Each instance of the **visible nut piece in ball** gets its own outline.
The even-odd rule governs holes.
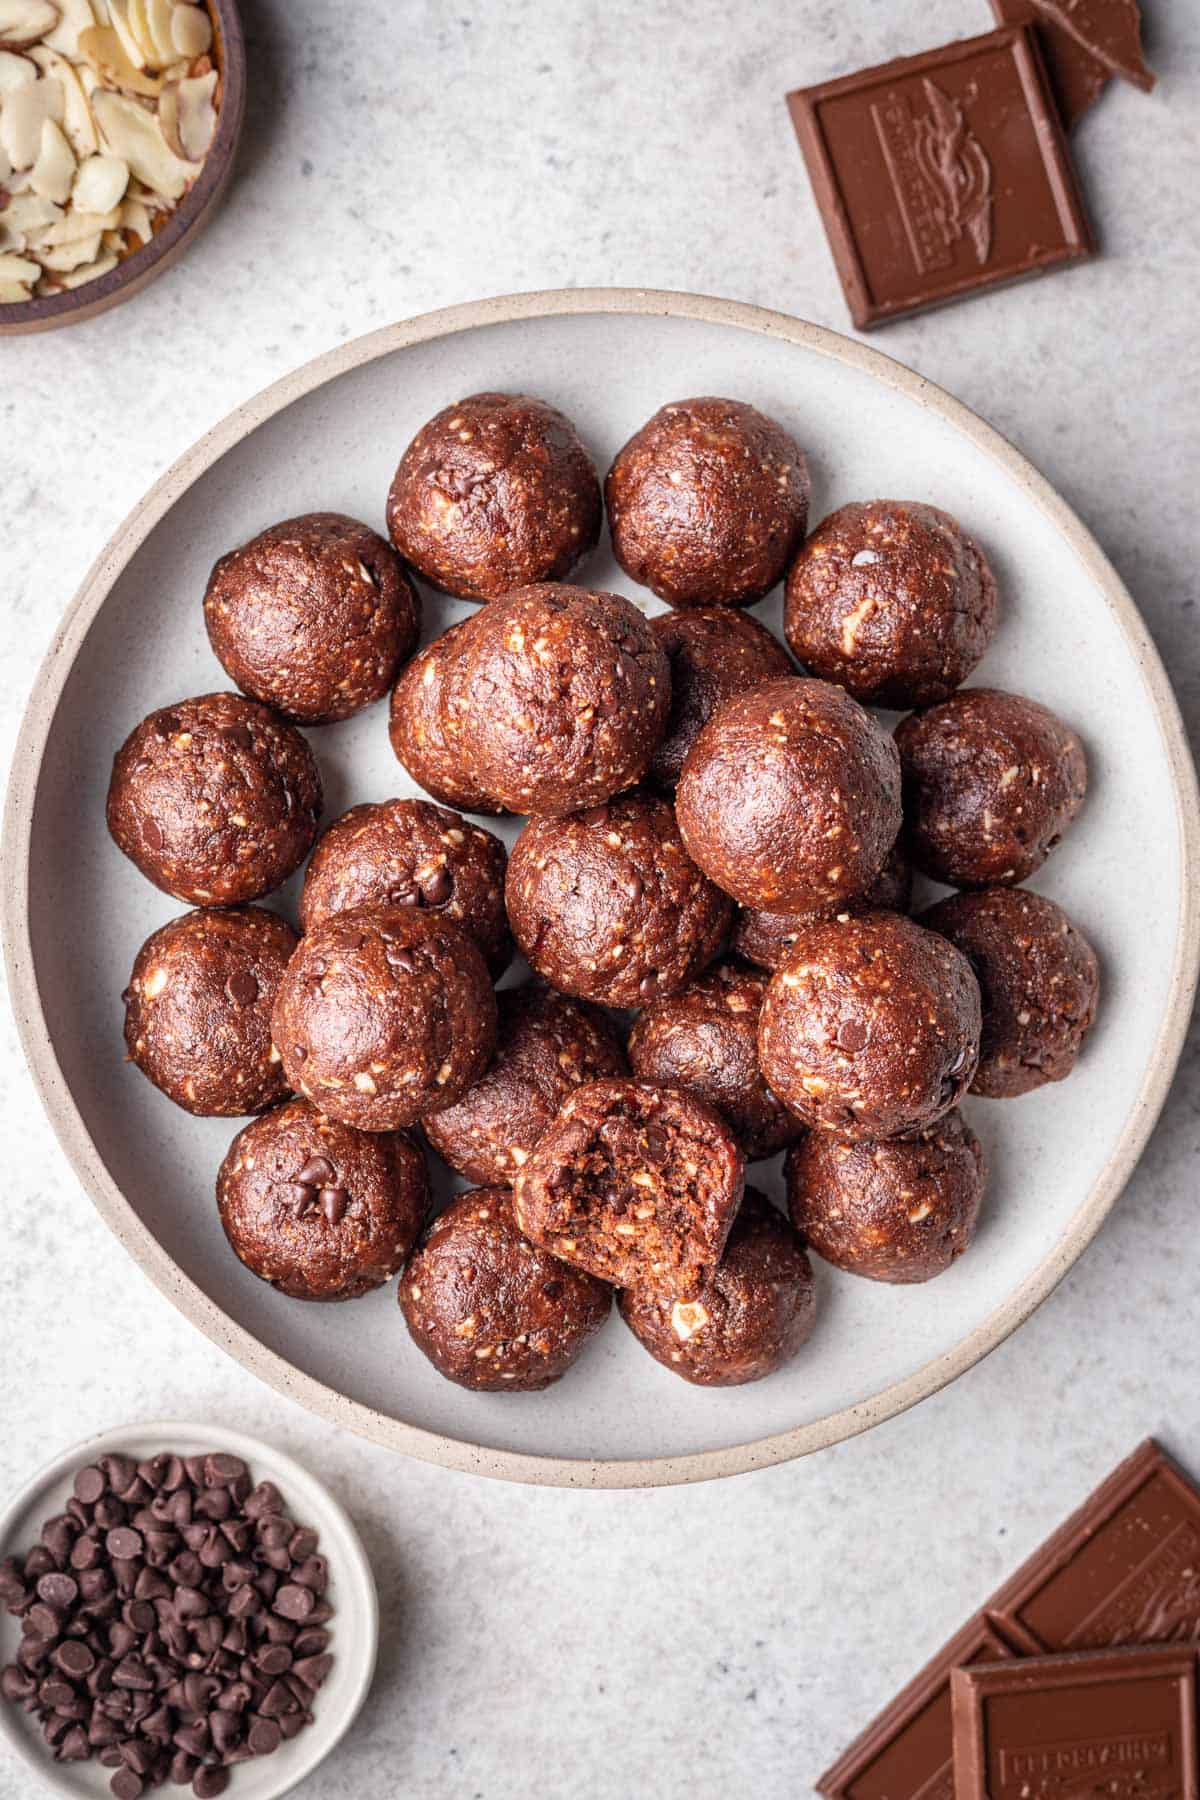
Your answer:
[[[1099,964],[1090,943],[1061,907],[1043,896],[1021,889],[1003,887],[952,896],[921,915],[920,923],[950,940],[969,959],[979,982],[982,1000],[981,1053],[971,1092],[994,1098],[1018,1096],[1049,1082],[1064,1080],[1073,1070],[1084,1039],[1094,1022],[1099,994]]]
[[[797,1117],[772,1094],[757,1065],[757,1021],[769,978],[761,971],[722,961],[702,974],[676,995],[652,1001],[636,1019],[628,1041],[631,1069],[643,1080],[683,1087],[715,1108],[732,1127],[748,1161],[770,1157],[797,1139],[804,1129]]]
[[[618,1296],[619,1312],[637,1339],[655,1359],[687,1381],[700,1386],[735,1386],[762,1379],[790,1361],[810,1337],[815,1320],[815,1292],[811,1266],[800,1237],[759,1191],[748,1187],[719,1264],[701,1288],[686,1300],[668,1290],[627,1289]]]
[[[322,801],[320,776],[306,739],[262,705],[231,693],[216,693],[185,700],[152,713],[135,728],[116,755],[107,800],[107,823],[116,844],[153,884],[177,898],[196,905],[223,906],[257,899],[281,885],[303,861],[315,839]]]
[[[460,926],[441,916],[404,906],[336,914],[303,939],[281,983],[273,1018],[274,1034],[291,1086],[341,1122],[368,1131],[392,1131],[457,1100],[482,1075],[495,1045],[496,999],[481,953]]]
[[[700,733],[686,758],[675,801],[679,827],[691,858],[742,906],[782,912],[817,910],[864,892],[877,878],[901,825],[900,772],[895,746],[875,720],[839,688],[825,682],[796,678],[770,682],[724,702]]]
[[[345,719],[381,698],[393,684],[397,669],[415,648],[420,626],[420,601],[393,548],[367,525],[339,513],[311,513],[274,525],[218,561],[210,576],[204,602],[205,621],[213,651],[241,691],[301,723],[321,723]]]
[[[669,792],[676,787],[687,752],[702,728],[725,700],[769,680],[795,673],[785,648],[754,617],[727,607],[699,607],[664,613],[649,622],[666,654],[670,665],[671,706],[665,734],[653,755],[647,777],[656,787]]]
[[[442,914],[461,926],[480,949],[495,979],[508,967],[513,947],[504,906],[505,847],[497,837],[448,809],[420,800],[395,799],[355,806],[331,824],[319,840],[307,867],[300,903],[301,924],[306,934],[337,913],[364,907],[410,906]]]
[[[840,684],[858,701],[900,710],[946,700],[974,669],[994,636],[998,609],[996,580],[979,546],[950,515],[931,505],[884,500],[844,505],[813,530],[788,573],[783,626],[791,648],[813,675]]]
[[[685,1092],[636,1081],[600,1081],[575,1089],[516,1177],[513,1189],[517,1222],[524,1233],[550,1253],[620,1287],[664,1287],[687,1299],[709,1279],[718,1262],[743,1192],[744,1161],[730,1129],[714,1110]]]
[[[664,406],[621,448],[608,474],[605,493],[614,552],[624,571],[673,606],[751,605],[763,598],[781,577],[803,539],[808,517],[809,481],[804,452],[778,423],[750,406],[723,398],[701,397]]]
[[[790,953],[800,932],[813,917],[812,913],[777,913],[739,907],[735,914],[729,945],[731,951],[758,966],[773,970],[778,969]],[[863,894],[839,903],[827,910],[832,912],[877,910],[907,912],[911,900],[913,873],[902,832],[890,852],[879,874]]]
[[[288,1092],[284,1069],[272,1041],[272,1010],[280,983],[298,940],[284,919],[257,907],[224,910],[197,910],[172,920],[151,935],[139,950],[125,995],[125,1038],[129,1057],[158,1088],[188,1112],[202,1116],[236,1116],[260,1112]]]
[[[560,991],[616,1006],[644,1004],[659,995],[678,991],[716,955],[730,918],[730,902],[687,856],[670,805],[645,793],[634,793],[580,813],[530,823],[511,852],[506,884],[509,917],[517,943],[535,969]]]
[[[816,1254],[842,1270],[878,1281],[907,1284],[926,1281],[944,1272],[968,1247],[974,1234],[987,1176],[982,1148],[960,1112],[954,1111],[912,1136],[881,1141],[852,1141],[827,1132],[813,1132],[787,1155],[785,1173],[791,1218]]]
[[[967,958],[944,939],[897,914],[879,912],[814,920],[799,932],[791,953],[770,982],[759,1019],[759,1062],[770,1088],[808,1125],[855,1139],[883,1138],[924,1128],[955,1106],[972,1081],[978,1060],[981,1028],[979,987]]]
[[[988,688],[965,689],[940,705],[902,720],[895,735],[903,769],[905,810],[911,826],[912,853],[917,867],[934,879],[965,888],[1021,883],[1035,873],[1058,843],[1083,803],[1087,782],[1086,756],[1077,733],[1045,707],[1026,697]]]
[[[492,1392],[529,1392],[543,1389],[562,1377],[609,1315],[612,1292],[602,1281],[547,1254],[522,1235],[514,1219],[512,1196],[504,1188],[480,1188],[458,1195],[431,1224],[399,1283],[399,1302],[416,1345],[444,1377],[466,1388]]]
[[[481,1185],[509,1185],[572,1090],[587,1082],[628,1073],[625,1057],[613,1029],[599,1009],[556,992],[538,981],[497,994],[499,1019],[496,1051],[485,1073],[457,1103],[424,1120],[424,1131],[433,1148],[456,1172]]]
[[[430,1207],[428,1177],[423,1153],[406,1133],[361,1133],[323,1114],[307,1100],[295,1099],[255,1120],[236,1136],[220,1167],[217,1182],[218,1214],[231,1247],[248,1270],[289,1296],[314,1302],[353,1299],[383,1284],[402,1267]]]
[[[480,393],[446,408],[421,428],[399,462],[387,501],[388,530],[399,552],[432,584],[463,599],[486,601],[532,582],[563,580],[598,541],[603,508],[597,472],[573,425],[561,412],[539,400],[522,394]]]
[[[464,624],[448,666],[442,701],[443,740],[492,803],[521,814],[554,815],[597,804],[635,784],[643,776],[666,724],[671,697],[668,659],[644,616],[624,597],[557,584],[540,584],[499,598]]]

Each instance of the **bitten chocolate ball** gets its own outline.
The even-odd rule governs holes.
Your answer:
[[[812,919],[813,913],[777,913],[739,907],[735,913],[729,946],[732,952],[761,967],[777,970],[792,950],[799,932]],[[911,900],[913,874],[902,831],[876,879],[862,895],[836,904],[830,911],[907,911]]]
[[[288,1092],[283,1067],[272,1041],[271,1011],[282,978],[298,939],[284,919],[257,907],[225,910],[198,910],[173,919],[150,936],[138,952],[126,993],[124,1032],[129,1057],[160,1090],[187,1111],[200,1116],[237,1116],[262,1111]]]
[[[627,574],[673,606],[753,605],[780,580],[805,535],[810,483],[804,453],[781,425],[750,406],[723,398],[701,397],[662,407],[621,449],[609,470],[605,492],[614,553]]]
[[[938,881],[964,888],[1021,883],[1037,871],[1057,844],[1082,805],[1087,785],[1086,757],[1078,734],[1045,707],[1025,697],[988,688],[963,690],[942,704],[902,720],[895,733],[903,770],[905,809],[911,824],[912,853],[917,867]]]
[[[301,925],[306,934],[337,913],[364,907],[402,905],[440,913],[462,926],[483,954],[494,979],[509,965],[513,949],[503,898],[506,851],[500,839],[454,812],[425,801],[395,799],[355,806],[330,825],[319,840],[307,869],[300,904]]]
[[[728,900],[687,857],[669,804],[641,792],[563,818],[535,820],[524,829],[511,853],[505,888],[509,917],[517,943],[535,970],[561,991],[615,1006],[644,1004],[659,995],[676,992],[713,959],[725,934],[731,910]]]
[[[878,1281],[903,1284],[923,1282],[943,1273],[971,1244],[987,1177],[982,1147],[960,1113],[955,1110],[912,1136],[881,1141],[852,1141],[828,1132],[813,1132],[788,1154],[784,1170],[792,1222],[819,1256],[842,1270]]]
[[[1073,1070],[1085,1036],[1094,1022],[1099,994],[1099,964],[1091,945],[1062,909],[1051,900],[1030,891],[1000,887],[950,897],[921,915],[920,923],[950,940],[969,959],[979,982],[982,999],[982,1049],[971,1092],[994,1098],[1018,1096],[1049,1082],[1064,1080]]]
[[[387,518],[390,535],[403,556],[434,585],[465,600],[487,601],[533,582],[563,580],[598,541],[603,509],[597,472],[573,425],[561,412],[539,400],[522,394],[480,393],[449,406],[422,427],[402,457],[388,495]]]
[[[845,505],[825,519],[808,538],[788,573],[783,628],[793,651],[814,675],[839,684],[861,702],[900,710],[945,700],[975,668],[995,634],[998,606],[996,581],[980,548],[953,517],[933,506],[885,500]]]
[[[973,1078],[978,1059],[981,1029],[979,988],[968,960],[943,938],[892,912],[817,918],[799,931],[794,947],[769,984],[759,1020],[759,1062],[769,1086],[807,1125],[857,1140],[888,1137],[925,1128],[957,1104]]]
[[[519,590],[494,601],[465,624],[447,666],[441,714],[445,742],[493,803],[516,812],[550,816],[599,803],[639,781],[665,728],[670,701],[670,675],[667,657],[645,618],[628,600],[616,595],[549,583]]]
[[[562,1377],[609,1315],[612,1292],[602,1281],[547,1254],[523,1237],[515,1221],[511,1194],[501,1187],[482,1188],[458,1195],[431,1224],[399,1283],[399,1302],[415,1344],[444,1377],[476,1392],[529,1392],[544,1389]]]
[[[782,645],[753,617],[729,608],[695,608],[661,614],[649,622],[667,655],[670,667],[671,707],[665,734],[654,753],[648,774],[652,784],[669,793],[676,786],[687,752],[703,727],[722,702],[765,681],[794,674],[793,665]]]
[[[432,1147],[457,1172],[482,1185],[508,1185],[524,1163],[572,1090],[588,1081],[627,1074],[627,1062],[614,1033],[601,1011],[534,982],[497,994],[499,1020],[496,1052],[485,1073],[459,1102],[424,1120],[424,1131]]]
[[[406,906],[338,913],[303,939],[281,983],[273,1018],[274,1036],[292,1087],[341,1122],[368,1131],[392,1131],[457,1100],[482,1075],[495,1045],[496,999],[481,953],[460,927],[447,918]]]
[[[281,885],[305,858],[315,838],[322,804],[321,782],[311,751],[302,735],[258,703],[228,692],[192,698],[152,713],[135,728],[116,755],[107,800],[107,823],[116,844],[154,885],[182,900],[212,907],[257,899]]]
[[[216,1178],[219,1217],[232,1249],[251,1272],[291,1297],[319,1302],[353,1299],[383,1284],[400,1268],[416,1240],[429,1206],[428,1174],[422,1153],[407,1133],[362,1133],[325,1116],[306,1100],[296,1098],[253,1121],[234,1138]]]
[[[815,1292],[811,1267],[800,1237],[759,1191],[748,1187],[719,1264],[703,1286],[688,1300],[661,1290],[626,1290],[617,1297],[620,1314],[637,1339],[656,1360],[691,1383],[704,1386],[735,1386],[762,1379],[791,1360],[810,1336],[815,1320]]]
[[[463,630],[461,622],[432,641],[406,666],[391,695],[389,733],[393,753],[415,781],[437,802],[468,812],[490,814],[505,810],[483,793],[460,748],[447,739],[443,719],[443,705],[448,676]]]
[[[574,1090],[514,1180],[515,1217],[522,1232],[550,1253],[620,1287],[663,1287],[686,1300],[711,1278],[742,1199],[744,1160],[729,1127],[712,1108],[683,1091],[635,1081],[600,1081]]]
[[[771,1092],[760,1072],[757,1059],[758,1018],[768,979],[763,972],[725,961],[711,968],[675,995],[653,1001],[634,1021],[627,1049],[632,1069],[640,1079],[683,1087],[715,1108],[731,1126],[748,1160],[770,1157],[801,1136],[803,1125]]]
[[[842,690],[825,682],[795,678],[767,683],[724,703],[700,733],[686,758],[675,801],[680,830],[692,860],[742,906],[782,912],[817,910],[864,892],[876,880],[901,825],[900,772],[895,746],[877,722]]]
[[[343,720],[381,698],[389,690],[399,666],[415,649],[420,626],[420,601],[393,548],[367,525],[339,513],[311,513],[277,524],[218,560],[210,576],[204,602],[205,621],[212,649],[233,681],[245,693],[303,724]]]

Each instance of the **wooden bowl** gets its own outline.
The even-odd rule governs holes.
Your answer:
[[[206,0],[214,22],[214,57],[221,72],[223,95],[216,131],[197,180],[149,241],[106,274],[78,288],[17,303],[0,304],[0,336],[48,330],[86,320],[130,299],[182,255],[212,216],[231,174],[244,116],[246,76],[245,40],[236,0]]]

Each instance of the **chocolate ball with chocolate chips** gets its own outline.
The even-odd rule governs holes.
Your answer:
[[[612,1080],[589,1083],[573,1091],[513,1181],[515,1216],[521,1231],[549,1253],[620,1287],[665,1288],[686,1300],[703,1287],[718,1263],[743,1194],[744,1157],[728,1125],[711,1107],[686,1092],[645,1082]]]
[[[679,827],[691,858],[742,906],[782,912],[818,910],[863,893],[877,878],[901,826],[900,769],[895,746],[877,722],[839,687],[821,681],[797,678],[769,682],[724,702],[700,733],[686,758],[675,801]]]
[[[259,898],[282,884],[302,862],[315,840],[322,802],[321,781],[311,751],[303,736],[259,703],[231,693],[216,693],[185,700],[152,713],[133,730],[115,757],[107,801],[107,826],[117,845],[152,883],[179,899],[204,906],[224,906]]]
[[[381,698],[391,686],[399,666],[415,649],[420,626],[420,601],[394,549],[367,525],[340,513],[311,513],[276,524],[218,560],[210,576],[204,601],[205,622],[214,653],[240,690],[302,724],[343,720]]]
[[[300,904],[301,925],[306,933],[341,911],[400,904],[439,913],[459,923],[480,949],[495,979],[510,963],[513,947],[504,905],[505,847],[498,838],[454,812],[425,801],[397,799],[355,806],[330,825],[319,840],[307,869]]]
[[[441,703],[444,739],[493,803],[519,813],[554,815],[599,803],[639,781],[665,728],[670,701],[669,661],[645,618],[629,601],[617,595],[546,583],[505,594],[466,622],[449,662]]]
[[[518,1230],[510,1192],[500,1187],[482,1187],[456,1196],[428,1228],[399,1283],[399,1302],[416,1345],[444,1377],[466,1388],[490,1392],[530,1392],[544,1389],[562,1377],[610,1314],[611,1290],[603,1282],[536,1247]]]
[[[986,1179],[985,1161],[979,1141],[958,1111],[952,1111],[917,1133],[881,1141],[853,1140],[828,1132],[813,1132],[788,1154],[784,1168],[792,1222],[817,1254],[840,1269],[875,1280],[903,1284],[923,1282],[943,1273],[968,1247],[974,1235]]]
[[[363,1133],[326,1116],[305,1099],[294,1099],[253,1121],[235,1137],[221,1165],[216,1187],[219,1216],[232,1249],[251,1272],[293,1298],[318,1301],[353,1299],[386,1282],[400,1268],[416,1240],[429,1206],[429,1185],[424,1156],[407,1133]]]
[[[392,692],[389,721],[389,737],[394,754],[414,780],[437,802],[468,812],[490,814],[505,810],[481,790],[460,746],[446,737],[443,710],[448,676],[465,628],[460,622],[432,641],[406,666]]]
[[[529,395],[490,392],[472,395],[443,410],[421,428],[401,459],[387,499],[388,530],[399,552],[433,585],[466,600],[486,601],[532,582],[563,580],[598,541],[603,509],[597,473],[575,428],[560,411]]]
[[[284,1097],[288,1085],[271,1031],[272,1008],[285,970],[297,944],[296,934],[282,918],[255,906],[223,910],[197,910],[175,918],[153,933],[139,950],[125,995],[125,1039],[130,1060],[167,1096],[189,1112],[202,1116],[235,1116],[260,1112]]]
[[[402,906],[344,912],[327,920],[303,939],[281,983],[273,1015],[274,1036],[291,1086],[332,1117],[366,1131],[392,1131],[457,1100],[483,1073],[495,1045],[496,1000],[482,955],[463,929],[445,916]]]
[[[698,734],[722,702],[768,680],[795,673],[787,652],[763,625],[749,615],[726,607],[698,607],[664,613],[649,622],[667,655],[670,667],[671,706],[666,731],[652,758],[647,778],[656,786],[669,793],[676,786],[687,753]]]
[[[739,907],[735,913],[729,946],[732,952],[758,966],[773,970],[778,969],[790,953],[800,932],[812,917],[812,913],[777,913]],[[879,874],[863,894],[824,910],[834,913],[877,910],[907,912],[911,900],[913,872],[902,832],[889,853]]]
[[[1026,697],[989,688],[971,688],[901,722],[895,734],[903,771],[905,811],[911,825],[912,854],[919,870],[949,885],[968,888],[1021,883],[1036,871],[1059,842],[1083,803],[1087,782],[1085,753],[1077,733],[1047,708]]]
[[[949,897],[921,915],[920,923],[949,939],[969,960],[979,981],[982,999],[981,1055],[971,1091],[992,1098],[1019,1096],[1049,1082],[1063,1080],[1072,1072],[1085,1037],[1094,1022],[1099,995],[1099,964],[1090,943],[1061,907],[1044,896],[1022,889],[999,887]]]
[[[725,934],[731,911],[729,901],[687,856],[669,804],[639,791],[562,818],[534,820],[523,831],[511,853],[506,882],[507,905],[514,936],[533,968],[560,991],[616,1006],[645,1004],[657,996],[676,992],[713,959]]]
[[[793,651],[814,675],[841,685],[859,702],[897,709],[929,705],[946,699],[976,667],[995,633],[998,609],[996,580],[979,546],[949,514],[926,504],[877,500],[840,507],[814,530],[789,570],[783,628]]]
[[[762,1379],[791,1360],[810,1337],[815,1320],[815,1293],[812,1270],[801,1238],[758,1190],[748,1187],[719,1263],[705,1283],[689,1299],[680,1298],[668,1289],[627,1289],[618,1296],[619,1313],[643,1347],[660,1363],[696,1386],[735,1386]]]
[[[747,606],[758,602],[778,582],[803,539],[808,517],[809,481],[804,452],[778,423],[749,405],[722,398],[701,397],[664,406],[621,448],[608,474],[605,492],[614,553],[627,574],[673,606]]]
[[[424,1132],[433,1148],[456,1172],[481,1185],[509,1185],[572,1090],[588,1081],[627,1074],[626,1060],[613,1029],[599,1009],[556,992],[538,980],[497,994],[499,1021],[495,1055],[482,1077],[457,1103],[424,1120]]]
[[[957,1104],[973,1078],[978,1060],[981,1026],[979,987],[968,959],[944,939],[898,914],[876,912],[814,919],[798,933],[793,949],[769,983],[759,1020],[759,1063],[773,1091],[809,1126],[857,1140],[883,1138],[929,1126]]]
[[[675,995],[652,1001],[635,1021],[628,1042],[629,1061],[636,1076],[644,1080],[683,1087],[715,1108],[730,1123],[748,1161],[770,1157],[797,1139],[804,1129],[797,1117],[773,1095],[762,1076],[757,1061],[758,1018],[768,979],[764,972],[726,961],[713,966]]]

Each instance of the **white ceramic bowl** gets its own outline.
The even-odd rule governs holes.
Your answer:
[[[166,1449],[186,1456],[216,1450],[237,1454],[248,1464],[254,1479],[276,1482],[293,1519],[316,1530],[329,1568],[328,1597],[336,1610],[331,1621],[333,1669],[315,1698],[313,1723],[272,1755],[237,1765],[229,1789],[230,1800],[278,1800],[311,1774],[347,1732],[366,1698],[374,1673],[378,1642],[378,1601],[373,1575],[361,1539],[343,1507],[315,1477],[292,1459],[258,1439],[214,1425],[166,1421],[134,1425],[105,1432],[68,1449],[36,1473],[0,1512],[0,1559],[27,1549],[38,1540],[42,1523],[64,1509],[76,1471],[107,1454],[124,1453],[139,1461]],[[55,1764],[32,1718],[18,1707],[0,1700],[0,1732],[9,1748],[29,1765],[47,1792],[72,1797],[110,1796],[111,1772],[97,1762]],[[0,1610],[0,1666],[12,1661],[20,1636],[19,1621]],[[0,1762],[0,1794],[15,1793],[8,1785]]]
[[[232,414],[165,475],[102,553],[55,639],[23,725],[10,792],[2,864],[5,942],[19,1027],[40,1093],[80,1179],[131,1254],[188,1316],[256,1373],[333,1421],[420,1457],[514,1479],[581,1485],[647,1485],[730,1473],[814,1450],[890,1416],[966,1370],[1026,1317],[1082,1252],[1120,1191],[1157,1115],[1178,1057],[1197,975],[1198,816],[1194,773],[1168,680],[1131,600],[1088,532],[1028,462],[959,403],[874,350],[809,324],[733,303],[672,294],[598,290],[492,300],[394,326],[321,357]],[[601,467],[660,403],[705,391],[749,400],[781,419],[810,451],[816,517],[845,500],[883,495],[940,503],[980,537],[998,571],[1004,605],[999,635],[974,679],[1028,692],[1072,720],[1088,742],[1093,784],[1082,815],[1033,885],[1065,904],[1099,948],[1105,989],[1099,1022],[1071,1080],[1014,1102],[969,1105],[994,1171],[978,1243],[949,1273],[924,1287],[899,1290],[820,1270],[821,1321],[801,1356],[767,1381],[734,1390],[693,1389],[650,1360],[615,1318],[563,1381],[538,1396],[470,1394],[442,1380],[407,1338],[391,1287],[342,1307],[306,1307],[258,1283],[227,1250],[210,1195],[234,1123],[186,1118],[122,1061],[120,993],[141,939],[180,908],[145,882],[107,839],[103,806],[112,750],[151,708],[228,683],[207,645],[199,603],[214,558],[273,520],[312,508],[338,508],[379,526],[396,457],[425,418],[457,397],[486,388],[525,388],[556,403],[578,422]],[[415,791],[390,753],[384,707],[309,734],[325,778],[328,817],[353,802]],[[620,574],[605,542],[579,578],[659,607]],[[426,637],[471,609],[428,595]],[[760,611],[778,625],[778,593]]]

